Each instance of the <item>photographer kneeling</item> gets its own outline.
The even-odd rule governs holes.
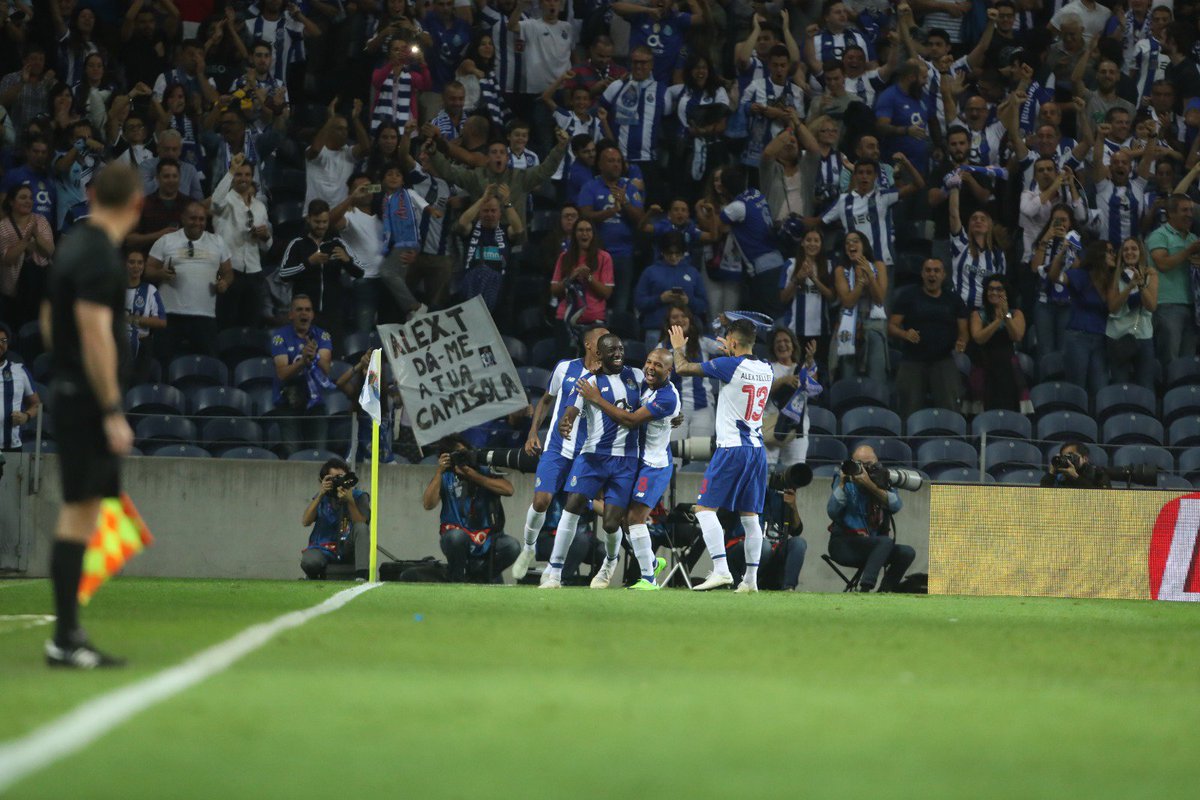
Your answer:
[[[888,487],[887,470],[880,464],[873,448],[863,445],[854,450],[851,462],[845,462],[839,475],[834,478],[833,491],[827,505],[827,512],[832,522],[830,528],[829,555],[839,565],[863,569],[859,582],[859,591],[868,592],[875,588],[880,570],[886,567],[881,591],[894,591],[916,555],[912,547],[897,544],[888,534],[890,517],[901,509],[901,500],[895,489]]]
[[[314,526],[307,545],[302,554],[301,568],[309,579],[317,580],[325,578],[326,567],[331,563],[354,563],[356,578],[367,578],[370,555],[369,523],[370,515],[370,498],[368,494],[355,488],[357,481],[348,464],[340,458],[331,458],[322,465],[319,472],[321,491],[311,500],[302,517],[302,526]]]
[[[499,581],[501,573],[515,562],[521,551],[520,543],[502,532],[503,518],[499,497],[513,495],[514,489],[509,479],[493,474],[489,466],[475,466],[473,455],[462,436],[452,435],[440,440],[437,470],[423,494],[423,507],[431,511],[441,503],[440,522],[440,546],[447,559],[447,579],[451,582],[466,582],[469,573],[477,581],[487,581],[488,559],[491,548],[495,548],[492,580]]]
[[[1108,475],[1101,469],[1090,463],[1088,446],[1079,442],[1065,442],[1060,448],[1058,454],[1051,458],[1049,472],[1040,479],[1040,487],[1110,489],[1111,485]]]

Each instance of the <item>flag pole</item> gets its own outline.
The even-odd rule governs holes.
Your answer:
[[[378,542],[379,478],[379,452],[380,426],[378,421],[372,420],[371,472],[371,507],[369,581],[378,582],[378,555],[377,546]]]

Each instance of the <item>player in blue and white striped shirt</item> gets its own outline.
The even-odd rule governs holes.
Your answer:
[[[561,361],[556,365],[546,391],[535,406],[530,431],[524,448],[527,455],[540,455],[535,481],[535,492],[526,517],[523,550],[513,566],[513,578],[520,581],[534,561],[537,538],[544,525],[547,512],[556,494],[562,491],[581,443],[586,436],[586,420],[579,420],[566,437],[558,429],[565,410],[575,403],[575,388],[579,379],[600,369],[600,362],[597,353],[597,341],[609,331],[603,328],[588,330],[584,337],[584,358]],[[540,424],[547,410],[552,407],[548,440],[543,447],[538,435]],[[551,560],[563,564],[569,545],[568,541],[557,558],[552,555]],[[561,538],[556,536],[555,552]]]
[[[729,324],[726,337],[719,340],[725,355],[700,364],[689,363],[685,355],[685,335],[680,327],[672,328],[670,334],[676,372],[683,376],[700,375],[718,379],[723,385],[718,396],[716,431],[716,450],[706,470],[696,505],[696,516],[714,566],[713,571],[695,590],[704,591],[732,584],[733,580],[725,559],[725,535],[717,516],[717,509],[733,511],[740,515],[745,537],[746,573],[736,591],[740,593],[757,592],[757,573],[763,540],[763,534],[759,517],[764,507],[768,468],[762,435],[762,418],[774,378],[772,366],[752,355],[757,333],[752,321],[740,319]]]
[[[574,441],[573,426],[582,414],[586,425],[586,436],[575,459],[565,488],[569,493],[560,521],[551,562],[540,588],[556,588],[560,586],[563,558],[573,539],[582,514],[590,500],[603,492],[605,506],[602,524],[606,534],[606,559],[598,575],[606,575],[603,586],[611,579],[620,551],[621,529],[639,468],[640,438],[637,432],[623,427],[606,415],[598,406],[584,402],[577,392],[575,403],[564,412],[558,424],[558,432],[567,440]],[[597,345],[602,369],[592,377],[583,376],[582,380],[594,382],[605,399],[619,408],[632,411],[640,408],[640,389],[643,378],[643,371],[624,365],[624,344],[618,335],[609,333],[600,337]]]
[[[640,590],[658,590],[654,577],[665,565],[665,560],[654,557],[647,521],[651,512],[669,488],[673,471],[670,444],[673,421],[681,409],[681,397],[670,380],[672,357],[666,349],[658,348],[648,354],[644,367],[645,380],[641,397],[641,407],[632,413],[606,400],[596,385],[586,381],[579,383],[578,394],[587,402],[593,404],[612,420],[629,429],[640,429],[642,441],[642,461],[626,518],[630,540],[641,569],[642,578],[632,588]],[[602,570],[592,582],[592,588],[607,588],[613,575]]]

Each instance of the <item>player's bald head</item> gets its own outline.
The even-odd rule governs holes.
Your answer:
[[[659,361],[663,367],[670,368],[673,362],[673,358],[671,352],[664,348],[659,347],[651,350],[647,355],[647,360],[653,359]]]

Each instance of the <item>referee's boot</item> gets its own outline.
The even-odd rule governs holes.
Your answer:
[[[106,654],[93,646],[82,631],[77,631],[69,645],[64,646],[57,643],[52,639],[46,641],[44,649],[47,665],[51,667],[62,667],[76,669],[88,669],[121,667],[126,664],[124,659]]]

